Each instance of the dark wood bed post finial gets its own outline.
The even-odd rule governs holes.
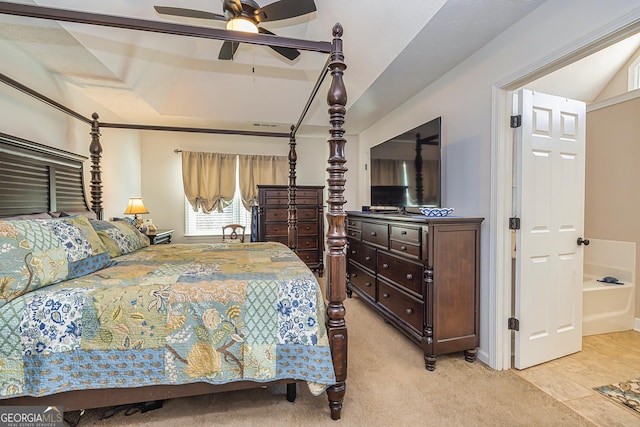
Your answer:
[[[292,124],[291,129],[289,146],[290,146],[288,157],[289,165],[288,201],[288,246],[295,252],[297,248],[297,217],[296,194],[296,165],[297,161],[296,144],[294,130],[295,128]]]
[[[99,116],[95,111],[92,115],[92,126],[90,134],[92,138],[91,143],[89,148],[92,165],[91,166],[91,208],[96,214],[99,219],[103,219],[102,194],[102,186],[100,161],[102,152],[102,147],[100,141]]]
[[[328,169],[328,202],[327,218],[328,222],[327,241],[328,290],[327,297],[328,334],[336,377],[336,383],[328,388],[327,392],[332,419],[339,420],[346,388],[347,366],[347,329],[345,321],[345,309],[343,303],[346,297],[346,259],[345,255],[346,237],[346,215],[343,208],[345,202],[344,195],[346,164],[344,147],[346,142],[343,136],[345,132],[343,127],[346,110],[347,95],[343,80],[343,73],[345,69],[342,40],[343,28],[338,22],[333,28],[333,37],[329,67],[332,79],[327,98],[331,126],[330,131]]]

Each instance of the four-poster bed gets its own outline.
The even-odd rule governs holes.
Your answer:
[[[330,127],[328,171],[327,228],[326,239],[327,248],[326,333],[335,381],[326,387],[332,419],[339,419],[344,398],[347,369],[347,332],[343,302],[346,295],[346,265],[345,256],[346,234],[344,205],[345,165],[343,126],[346,109],[346,92],[342,78],[345,67],[341,38],[343,29],[337,23],[333,30],[333,39],[331,43],[301,41],[259,34],[241,34],[228,31],[63,10],[20,4],[0,2],[0,13],[89,24],[158,32],[187,36],[222,39],[248,43],[273,45],[328,53],[329,57],[297,124],[291,128],[291,133],[284,135],[290,139],[289,206],[288,210],[289,244],[294,252],[297,239],[296,193],[296,167],[295,134],[326,75],[330,75],[331,81],[327,97]],[[91,160],[90,205],[85,201],[81,156],[59,150],[4,134],[0,135],[0,163],[6,171],[14,170],[18,179],[7,179],[11,172],[0,178],[0,225],[3,217],[40,213],[66,211],[72,213],[88,208],[95,213],[98,221],[103,218],[101,161],[102,149],[100,141],[101,130],[107,128],[147,129],[173,131],[233,133],[260,136],[275,136],[272,133],[243,132],[209,129],[197,129],[144,125],[100,123],[97,114],[88,119],[61,104],[38,93],[7,76],[0,75],[0,81],[91,125],[91,142],[89,150]],[[233,381],[226,384],[211,384],[196,382],[178,385],[164,384],[122,388],[94,388],[90,384],[80,389],[38,397],[27,395],[0,400],[0,404],[33,404],[62,405],[66,408],[81,409],[133,402],[138,402],[260,386],[262,382],[248,381]],[[39,170],[40,175],[25,177],[22,172],[32,167]],[[43,190],[35,193],[24,190],[34,182]],[[278,377],[276,381],[291,384],[296,378]],[[288,398],[293,398],[294,387],[288,386]],[[12,301],[8,301],[0,309],[8,307]],[[72,221],[83,222],[74,215]],[[25,291],[19,298],[28,296]]]

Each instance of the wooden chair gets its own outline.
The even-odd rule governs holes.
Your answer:
[[[244,243],[245,231],[245,226],[238,224],[229,224],[222,227],[223,234],[222,238],[222,242],[231,243]]]

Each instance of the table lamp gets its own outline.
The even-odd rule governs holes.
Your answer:
[[[123,214],[134,215],[134,219],[136,226],[140,226],[142,220],[137,217],[138,214],[149,214],[149,212],[144,205],[141,197],[129,197],[128,205]]]

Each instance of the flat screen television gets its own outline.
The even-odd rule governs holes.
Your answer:
[[[415,206],[441,207],[441,118],[439,117],[375,146],[370,148],[371,192],[371,207],[396,207],[403,208]]]

